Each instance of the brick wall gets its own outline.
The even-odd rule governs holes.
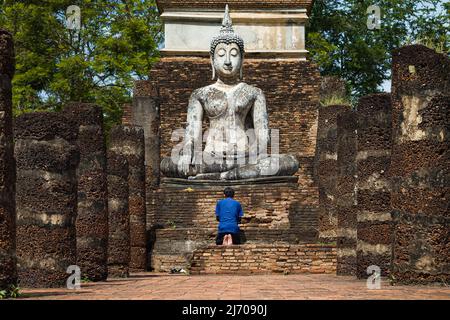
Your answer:
[[[123,104],[122,108],[123,112],[122,119],[122,125],[131,125],[133,124],[132,113],[132,105],[130,104]]]

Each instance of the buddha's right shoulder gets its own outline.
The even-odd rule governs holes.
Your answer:
[[[201,96],[211,91],[213,87],[211,86],[213,85],[209,85],[204,87],[198,88],[193,91],[191,96]]]
[[[210,94],[213,88],[210,84],[209,86],[202,87],[194,90],[191,95],[190,99],[196,99],[194,100],[204,101],[206,96],[207,98],[209,94]]]

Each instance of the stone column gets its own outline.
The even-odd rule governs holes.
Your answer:
[[[147,189],[152,189],[157,188],[159,184],[160,172],[160,117],[158,95],[156,90],[149,81],[136,81],[133,93],[133,100],[131,120],[131,124],[137,126],[142,127],[144,131],[145,143],[145,157]]]
[[[336,205],[338,222],[337,243],[337,275],[355,275],[356,271],[356,250],[357,218],[355,201],[356,201],[355,191],[356,181],[356,163],[357,141],[356,131],[357,121],[355,111],[349,110],[338,114],[337,120],[337,157],[338,173],[336,195]]]
[[[391,152],[392,110],[390,94],[383,93],[366,96],[360,99],[357,107],[358,131],[357,175],[358,177],[356,193],[357,211],[357,277],[362,278],[368,278],[367,268],[372,265],[380,267],[382,276],[390,274],[392,235],[392,223],[390,205],[390,186],[388,174]]]
[[[425,46],[415,45],[401,48],[393,52],[393,85],[392,89],[393,107],[393,143],[390,173],[393,181],[391,200],[394,217],[393,277],[395,281],[409,283],[450,282],[450,247],[449,243],[450,225],[449,207],[450,197],[450,185],[449,181],[450,159],[449,125],[450,117],[450,59],[444,54],[439,54]]]
[[[77,133],[77,128],[69,124],[66,117],[59,113],[41,112],[24,114],[16,118],[14,131],[15,137],[15,154],[17,165],[16,203],[17,209],[17,249],[19,282],[21,287],[58,287],[65,286],[69,275],[65,272],[69,266],[76,264],[76,245],[75,222],[77,207],[77,189],[76,168],[78,164],[79,154],[78,149],[74,143]]]
[[[334,105],[332,106],[324,106],[319,109],[316,158],[315,169],[319,187],[319,240],[329,242],[336,241],[337,235],[336,192],[336,182],[338,173],[337,160],[337,116],[339,113],[350,109],[350,106],[340,105]]]
[[[160,108],[159,93],[154,84],[149,81],[136,81],[133,93],[132,118],[132,124],[144,128],[145,151],[146,199],[145,198],[147,218],[146,219],[147,229],[151,230],[155,220],[155,190],[159,187],[160,179],[160,165],[161,159],[160,150],[161,142],[160,137],[161,133]],[[149,230],[147,238],[150,239],[152,234]]]
[[[108,252],[108,273],[110,277],[126,277],[129,275],[130,255],[130,227],[129,202],[128,173],[128,163],[126,157],[112,150],[108,150],[107,157],[108,178],[107,176],[108,192],[109,231]],[[111,130],[111,144],[113,145],[120,142],[121,135],[116,135],[116,132],[122,128],[116,127]]]
[[[92,281],[102,281],[107,279],[107,253],[108,231],[107,193],[106,176],[106,148],[103,127],[103,115],[102,110],[99,106],[80,103],[70,103],[63,111],[78,130],[77,144],[80,152],[80,162],[77,169],[78,191],[78,203],[76,224],[77,240],[77,264],[80,268],[82,276]]]
[[[7,32],[0,29],[0,290],[7,290],[12,285],[17,285],[16,252],[16,223],[15,200],[15,166],[13,144],[12,119],[12,80],[15,69],[15,61],[13,41],[12,36]]]
[[[146,233],[145,178],[145,168],[144,159],[145,155],[144,140],[144,132],[142,128],[133,126],[122,126],[113,129],[112,134],[115,138],[111,140],[110,150],[126,157],[128,164],[129,209],[130,219],[130,251],[131,249],[130,271],[146,271]]]

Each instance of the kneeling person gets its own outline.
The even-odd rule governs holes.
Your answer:
[[[234,190],[228,186],[224,191],[225,199],[218,201],[216,207],[216,218],[219,222],[218,231],[218,235],[216,241],[217,245],[222,245],[240,244],[240,230],[238,225],[241,221],[241,219],[244,215],[241,204],[237,201],[233,199],[234,195]]]

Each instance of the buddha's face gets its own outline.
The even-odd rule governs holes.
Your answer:
[[[213,66],[215,70],[216,74],[219,78],[232,79],[239,78],[240,71],[242,64],[242,57],[239,46],[234,43],[229,44],[219,43],[215,49],[213,60]]]

